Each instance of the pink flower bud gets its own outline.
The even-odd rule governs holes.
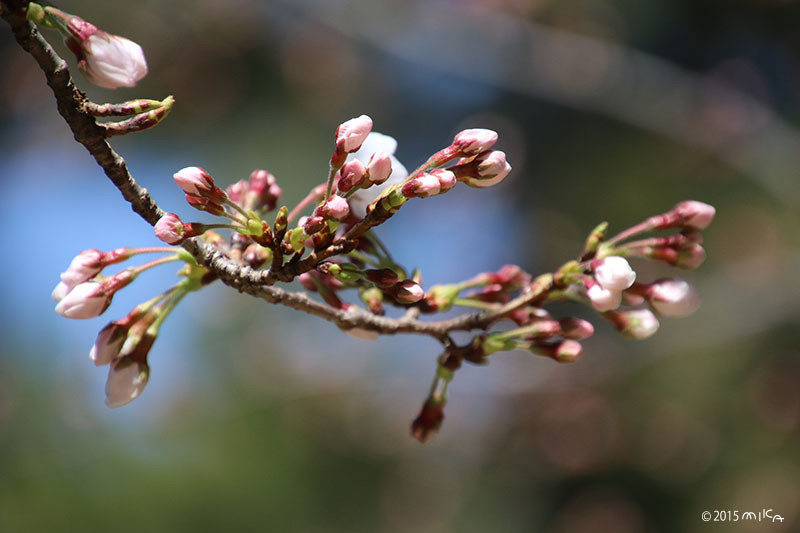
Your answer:
[[[178,244],[186,238],[185,233],[184,224],[177,215],[171,213],[167,213],[159,219],[154,228],[156,237],[167,244],[174,245]]]
[[[647,290],[647,297],[653,309],[658,313],[665,316],[673,316],[678,317],[690,315],[696,311],[700,304],[700,298],[692,286],[684,280],[668,278],[659,280],[651,284]]]
[[[223,191],[215,185],[213,178],[207,171],[199,167],[187,167],[174,174],[174,180],[179,187],[188,195],[205,199],[215,203],[221,203],[225,201],[227,197],[224,191]]]
[[[120,356],[120,352],[127,336],[131,323],[124,321],[115,321],[108,324],[98,333],[96,340],[90,351],[90,359],[98,366],[110,364]]]
[[[691,244],[681,249],[678,253],[675,265],[679,268],[689,270],[699,267],[705,260],[707,256],[706,252],[700,244],[692,243]]]
[[[636,274],[631,268],[628,262],[624,258],[617,256],[612,256],[592,262],[592,266],[596,280],[603,288],[611,290],[620,291],[629,288],[635,280]]]
[[[316,215],[328,219],[344,220],[349,215],[349,205],[346,199],[337,195],[332,195],[328,200],[316,209],[314,213]]]
[[[337,150],[347,153],[354,152],[358,150],[372,129],[373,121],[368,115],[362,115],[361,116],[351,119],[339,125],[336,131],[335,139]]]
[[[573,362],[581,357],[583,349],[581,344],[574,340],[564,340],[556,346],[552,356],[557,362],[568,363]]]
[[[622,294],[621,291],[607,289],[598,284],[592,284],[587,291],[587,295],[594,309],[601,312],[617,309],[621,303]]]
[[[438,177],[428,173],[424,173],[404,185],[402,189],[402,194],[408,198],[420,197],[425,198],[439,194],[441,188]]]
[[[706,228],[712,221],[715,215],[715,208],[708,204],[702,202],[691,200],[678,203],[673,209],[684,225],[692,228],[701,230]]]
[[[638,339],[643,339],[651,336],[659,329],[659,321],[651,311],[647,309],[638,309],[622,312],[610,311],[605,316],[611,320],[623,336]]]
[[[504,265],[498,272],[487,274],[492,283],[497,283],[501,285],[505,291],[512,291],[521,289],[531,283],[531,276],[517,265]]]
[[[365,180],[367,176],[367,170],[362,162],[357,159],[354,159],[344,164],[340,170],[340,176],[337,185],[338,191],[347,192],[354,188],[358,188]]]
[[[74,286],[69,285],[61,281],[57,285],[51,293],[51,297],[54,301],[58,302],[64,298]]]
[[[423,290],[417,283],[412,280],[403,280],[387,291],[391,293],[399,302],[407,304],[415,303],[421,300],[425,295]]]
[[[87,281],[76,286],[65,295],[58,303],[55,308],[56,312],[67,318],[80,319],[86,319],[98,316],[104,312],[111,302],[111,298],[106,293],[104,289],[104,284],[93,281]]]
[[[388,179],[392,172],[392,159],[390,155],[383,151],[378,151],[372,155],[368,163],[367,169],[369,182],[375,185],[382,184]]]
[[[270,258],[269,250],[259,244],[253,243],[248,246],[243,253],[242,258],[245,263],[252,268],[259,268]]]
[[[136,43],[128,39],[101,31],[98,31],[79,43],[83,57],[79,57],[78,67],[90,82],[98,86],[113,89],[121,87],[134,87],[139,80],[146,76],[148,69],[142,48]]]
[[[325,219],[319,216],[311,216],[309,217],[302,217],[298,222],[298,226],[303,228],[306,235],[312,235],[318,232],[324,228]]]
[[[240,180],[228,186],[226,190],[226,193],[229,199],[230,200],[235,203],[241,205],[243,204],[248,187],[248,182],[244,180]]]
[[[368,280],[374,283],[381,288],[388,288],[397,284],[399,280],[397,274],[392,269],[386,268],[379,269],[368,269],[364,272]]]
[[[223,206],[205,197],[200,197],[186,194],[185,199],[189,205],[198,210],[207,212],[213,215],[219,216],[224,213]]]
[[[579,340],[587,338],[593,335],[594,331],[593,325],[589,321],[574,317],[567,317],[559,321],[562,330],[562,334],[565,338]]]
[[[455,174],[449,170],[443,169],[435,169],[430,172],[430,174],[436,177],[439,181],[440,193],[444,193],[452,189],[456,185],[457,181]]]
[[[149,377],[149,367],[146,362],[141,362],[135,361],[130,357],[125,357],[118,360],[111,365],[108,376],[105,389],[106,398],[104,403],[109,407],[118,407],[126,404],[138,397],[147,384]],[[141,342],[145,342],[143,338]]]
[[[270,211],[275,208],[283,190],[277,185],[275,177],[268,171],[261,169],[256,169],[251,174],[249,178],[247,197],[253,199],[248,201],[252,208]]]
[[[69,285],[74,286],[92,278],[101,272],[105,265],[103,261],[105,254],[97,249],[90,249],[82,252],[75,257],[66,271],[60,275],[62,281]]]
[[[453,140],[452,147],[456,149],[461,157],[469,157],[477,155],[487,150],[496,143],[498,136],[496,132],[486,129],[467,129],[457,134]]]

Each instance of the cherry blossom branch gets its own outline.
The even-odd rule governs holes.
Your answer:
[[[149,377],[147,356],[164,320],[182,298],[218,279],[236,290],[328,320],[349,334],[371,340],[382,334],[416,333],[433,337],[444,346],[429,395],[412,427],[412,434],[422,442],[430,438],[442,423],[447,387],[463,361],[484,365],[493,353],[521,348],[565,363],[581,357],[581,340],[593,334],[592,323],[573,317],[556,319],[543,308],[550,302],[567,299],[590,305],[627,337],[644,338],[653,334],[660,324],[648,306],[663,316],[684,316],[696,310],[700,300],[686,281],[668,278],[641,284],[624,257],[634,256],[663,261],[680,268],[696,268],[705,258],[700,231],[713,220],[714,208],[700,202],[686,201],[606,240],[607,222],[592,230],[578,259],[534,279],[516,265],[507,265],[496,272],[482,273],[464,282],[421,289],[421,273],[405,271],[370,230],[392,218],[408,200],[445,194],[460,182],[477,189],[501,182],[512,170],[503,152],[491,149],[499,136],[489,129],[466,129],[410,174],[394,157],[395,139],[372,131],[372,119],[364,114],[338,126],[327,183],[317,187],[291,211],[281,206],[271,225],[263,216],[275,209],[282,190],[267,170],[259,170],[222,191],[208,172],[199,167],[186,167],[172,176],[191,207],[226,219],[224,224],[185,223],[175,214],[165,213],[131,175],[124,160],[106,142],[107,137],[141,131],[158,123],[168,114],[175,100],[136,100],[119,104],[95,104],[75,88],[65,64],[31,23],[62,31],[82,73],[93,83],[108,88],[132,86],[148,72],[141,46],[125,38],[105,33],[83,19],[51,7],[28,2],[26,10],[0,0],[0,16],[9,23],[19,44],[38,61],[57,100],[57,107],[78,142],[87,149],[138,215],[154,226],[155,235],[164,242],[184,248],[119,248],[110,252],[86,250],[73,259],[53,293],[57,312],[70,319],[97,317],[108,308],[115,293],[153,267],[182,260],[181,281],[161,295],[134,308],[125,318],[109,323],[100,333],[91,354],[96,364],[109,364],[105,403],[115,408],[139,396]],[[164,252],[170,255],[105,276],[103,269],[143,253]],[[447,320],[422,321],[419,315],[447,311],[457,305],[482,309]],[[296,279],[326,303],[273,285]],[[451,331],[481,331],[462,347],[453,343]],[[338,291],[357,290],[365,308],[342,301]],[[678,230],[672,235],[623,242],[630,237],[661,230]],[[386,318],[383,303],[406,309],[401,318]],[[314,201],[319,204],[291,228],[287,223]],[[518,327],[499,331],[493,326],[506,318]],[[96,116],[131,117],[99,125]],[[218,229],[232,232],[228,240],[213,231]]]

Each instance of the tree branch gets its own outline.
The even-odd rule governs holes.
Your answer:
[[[534,289],[492,312],[469,313],[446,321],[423,322],[417,319],[418,313],[413,311],[398,319],[377,316],[356,307],[344,311],[313,300],[303,293],[294,293],[272,285],[276,280],[289,281],[298,275],[313,269],[324,259],[349,251],[357,243],[351,239],[362,234],[376,223],[377,213],[372,213],[361,224],[354,226],[344,239],[279,270],[254,270],[246,266],[240,266],[221,254],[217,248],[199,238],[188,239],[183,245],[200,264],[210,269],[223,283],[242,292],[323,318],[344,329],[360,328],[384,334],[413,333],[429,335],[445,342],[449,331],[460,330],[484,329],[513,311],[536,301],[552,288],[552,281],[536,284]],[[0,2],[0,16],[9,24],[19,45],[37,61],[56,99],[58,111],[73,133],[75,140],[85,147],[135,212],[152,226],[165,214],[145,188],[141,187],[131,175],[124,160],[106,141],[104,129],[90,112],[94,105],[75,87],[65,62],[24,16],[20,8],[11,9],[11,2]]]

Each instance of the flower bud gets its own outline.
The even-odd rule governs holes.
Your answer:
[[[337,185],[338,190],[342,192],[347,192],[354,188],[360,187],[367,177],[367,170],[363,163],[357,159],[354,159],[345,163],[340,170],[340,176]]]
[[[601,312],[617,309],[621,303],[622,294],[621,291],[607,289],[598,284],[592,284],[587,291],[587,295],[594,309]]]
[[[274,210],[282,193],[282,189],[278,186],[275,177],[268,171],[261,169],[256,169],[251,174],[248,181],[247,202],[248,208],[261,209],[268,211]]]
[[[90,249],[81,252],[74,258],[65,272],[61,274],[61,280],[68,285],[74,286],[90,279],[94,277],[101,272],[105,265],[103,261],[105,254],[97,249]]]
[[[323,229],[325,223],[325,219],[320,216],[313,215],[308,217],[302,217],[298,222],[298,226],[303,228],[306,235],[312,235],[318,232]]]
[[[594,331],[593,325],[589,321],[574,317],[567,317],[559,321],[562,330],[562,334],[565,338],[570,339],[579,340],[587,338],[593,335]]]
[[[388,179],[392,172],[392,163],[391,156],[387,153],[383,151],[378,151],[373,154],[369,160],[367,167],[368,181],[374,185],[382,184]]]
[[[559,362],[566,363],[574,362],[581,357],[583,349],[580,343],[574,340],[565,340],[554,347],[551,357]]]
[[[415,303],[421,300],[426,295],[418,283],[407,279],[398,283],[386,291],[386,292],[390,294],[400,303],[409,304]]]
[[[335,134],[335,141],[337,150],[347,153],[355,152],[360,148],[372,128],[373,122],[369,116],[365,115],[351,119],[339,125]]]
[[[242,258],[245,263],[252,268],[259,268],[271,259],[271,251],[267,248],[255,243],[252,243],[244,250]]]
[[[631,268],[628,262],[624,258],[617,256],[612,256],[591,262],[595,278],[600,285],[606,289],[619,291],[626,289],[632,285],[636,278],[636,274]]]
[[[421,197],[424,198],[436,195],[440,193],[441,187],[438,177],[435,176],[429,173],[424,173],[404,185],[402,189],[402,194],[407,198]]]
[[[95,342],[90,351],[90,358],[97,367],[111,363],[119,357],[123,345],[127,336],[131,324],[123,320],[111,322],[104,327],[98,334]]]
[[[496,143],[498,136],[496,132],[486,129],[468,129],[462,131],[456,135],[451,146],[458,151],[458,155],[462,157],[470,157],[475,156],[487,150]]]
[[[173,175],[175,183],[188,195],[205,199],[215,203],[221,203],[225,201],[228,195],[215,185],[213,178],[208,172],[199,167],[187,167],[182,169]]]
[[[346,199],[337,195],[333,195],[320,206],[316,209],[314,213],[316,216],[320,216],[326,219],[344,220],[349,215],[349,205]]]
[[[393,269],[386,268],[379,269],[368,269],[364,271],[367,279],[381,288],[388,288],[396,285],[399,281],[398,276]]]
[[[423,443],[428,442],[438,431],[444,419],[444,402],[435,400],[430,397],[424,404],[420,412],[411,424],[411,433],[414,438]]]
[[[154,228],[155,235],[160,240],[168,244],[173,245],[179,244],[186,238],[184,224],[177,215],[171,213],[167,213],[159,219]]]
[[[146,362],[139,362],[130,357],[125,357],[118,360],[111,365],[105,387],[105,404],[109,407],[118,407],[126,404],[138,397],[148,382],[150,369]],[[143,338],[141,342],[146,342]]]
[[[659,321],[651,311],[647,309],[637,309],[633,310],[620,312],[616,311],[610,311],[604,315],[612,321],[622,335],[628,337],[638,339],[644,339],[654,334],[659,329]]]
[[[494,283],[500,284],[505,291],[513,291],[521,289],[531,283],[531,276],[517,265],[504,265],[498,272],[489,274],[489,279]]]
[[[444,193],[452,189],[456,185],[457,181],[455,174],[449,170],[443,169],[435,169],[430,172],[431,175],[436,177],[439,181],[440,193]]]
[[[501,182],[510,172],[512,168],[506,159],[505,153],[501,151],[493,150],[481,153],[473,160],[463,164],[453,167],[453,170],[460,181],[464,181],[468,186],[478,188],[485,188]]]
[[[241,205],[244,203],[245,197],[248,187],[248,182],[244,180],[240,180],[226,187],[226,193],[229,200],[237,204]]]
[[[56,312],[67,318],[80,319],[86,319],[98,316],[104,312],[110,304],[111,299],[104,289],[104,284],[94,281],[87,281],[76,286],[65,295],[58,303],[55,308]]]
[[[674,207],[673,211],[679,218],[685,226],[700,230],[705,229],[712,221],[715,215],[715,208],[708,204],[702,202],[691,200],[681,202]]]
[[[671,316],[678,317],[690,315],[696,311],[700,304],[700,298],[692,286],[684,280],[668,278],[656,281],[648,287],[646,295],[651,306],[658,313],[664,316]]]
[[[699,267],[705,260],[707,256],[705,249],[699,243],[692,243],[685,247],[684,247],[678,252],[675,264],[678,268],[689,270]]]
[[[198,210],[210,213],[210,214],[218,216],[222,215],[224,212],[223,206],[207,198],[195,196],[186,193],[185,198],[188,204]]]

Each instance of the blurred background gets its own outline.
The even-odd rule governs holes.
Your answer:
[[[150,355],[151,380],[140,399],[114,411],[102,405],[106,368],[95,368],[86,356],[99,328],[175,282],[173,266],[151,271],[119,295],[103,317],[73,322],[54,314],[50,292],[77,251],[156,244],[150,226],[133,214],[84,149],[73,141],[32,58],[15,45],[4,23],[0,32],[0,213],[7,252],[0,267],[0,531],[522,531],[575,532],[796,531],[800,526],[800,245],[798,221],[800,144],[800,4],[791,0],[404,0],[111,2],[65,1],[58,6],[143,44],[151,72],[136,89],[105,91],[76,76],[76,83],[96,102],[176,96],[176,107],[163,125],[112,142],[163,208],[191,220],[209,220],[187,206],[170,176],[183,166],[203,165],[223,186],[245,177],[256,167],[274,172],[290,206],[324,178],[336,124],[363,113],[399,142],[398,158],[412,168],[466,127],[495,128],[515,170],[501,185],[482,191],[459,187],[444,197],[409,204],[379,232],[401,263],[422,268],[426,287],[514,263],[537,275],[577,255],[587,231],[605,219],[615,232],[690,197],[717,206],[718,217],[706,233],[707,263],[685,276],[697,286],[705,304],[688,320],[664,320],[656,337],[640,342],[622,339],[602,321],[577,364],[562,365],[524,353],[498,354],[488,367],[465,366],[454,379],[442,432],[425,446],[410,438],[408,428],[427,391],[440,347],[430,339],[405,336],[364,343],[325,322],[236,293],[218,283],[188,298],[167,321]],[[703,510],[780,513],[784,522],[703,523]],[[678,274],[663,265],[634,264],[642,281]],[[68,58],[57,33],[44,34]]]

